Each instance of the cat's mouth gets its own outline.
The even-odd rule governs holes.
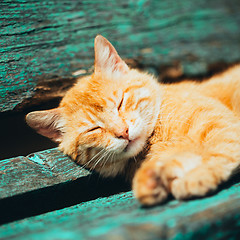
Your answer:
[[[139,141],[140,137],[138,137],[132,140],[129,140],[128,144],[127,145],[124,149],[123,152],[127,153],[128,152],[132,150],[138,141]]]

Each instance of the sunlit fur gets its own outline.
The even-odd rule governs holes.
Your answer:
[[[215,190],[220,183],[229,179],[234,172],[239,172],[240,156],[240,65],[236,65],[227,71],[201,83],[187,81],[175,84],[163,85],[159,85],[163,93],[159,116],[156,124],[154,133],[150,140],[150,150],[140,169],[137,172],[133,181],[133,187],[135,195],[142,204],[149,205],[155,204],[164,201],[170,192],[175,198],[182,199],[198,196],[204,196],[209,192]]]
[[[220,183],[227,180],[240,164],[240,65],[231,68],[227,71],[201,83],[190,81],[167,85],[159,84],[152,75],[131,69],[122,61],[113,47],[105,38],[98,36],[95,41],[95,71],[92,75],[80,79],[74,87],[68,91],[57,109],[30,113],[27,117],[28,124],[42,134],[51,138],[57,135],[60,149],[81,165],[94,170],[105,176],[115,176],[119,174],[128,177],[137,170],[133,180],[133,190],[137,199],[144,205],[152,205],[164,201],[170,193],[176,198],[181,199],[205,195],[209,192],[215,190]],[[48,128],[51,133],[46,134],[47,125],[42,123],[41,116],[46,123],[46,114],[51,119],[58,119]],[[58,132],[52,132],[54,125]]]
[[[66,153],[70,155],[80,163],[96,170],[105,176],[114,176],[122,172],[128,159],[137,155],[141,152],[148,138],[152,134],[160,110],[161,92],[157,83],[153,77],[145,73],[140,73],[135,70],[130,70],[124,77],[112,74],[98,73],[80,80],[66,95],[59,106],[64,109],[64,118],[67,122],[66,127],[66,133],[63,138],[60,148]],[[130,142],[129,146],[126,139],[119,137],[126,128],[128,128]],[[92,160],[89,159],[102,149],[102,154]],[[105,154],[106,156],[99,160]]]

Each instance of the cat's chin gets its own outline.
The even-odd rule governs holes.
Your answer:
[[[129,158],[134,157],[140,153],[142,151],[145,144],[145,139],[141,137],[138,137],[134,139],[135,140],[130,141],[121,154],[123,158]]]
[[[137,138],[131,141],[130,140],[128,144],[123,151],[125,152],[129,152],[133,150],[135,147],[136,149],[136,145],[138,145],[138,141],[140,141],[140,137],[137,137]]]

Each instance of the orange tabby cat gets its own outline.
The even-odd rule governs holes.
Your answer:
[[[152,205],[164,201],[170,193],[177,199],[184,199],[196,196],[203,196],[209,192],[215,190],[220,183],[227,180],[240,164],[240,65],[235,67],[202,83],[186,82],[165,85],[161,84],[151,75],[129,68],[119,56],[113,46],[103,36],[97,36],[95,40],[95,70],[92,75],[80,79],[75,86],[70,89],[62,100],[59,107],[55,109],[44,111],[31,112],[26,116],[27,123],[39,133],[60,143],[59,147],[64,153],[69,155],[78,163],[86,167],[97,171],[104,176],[110,176],[123,175],[130,179],[133,177],[133,190],[136,197],[143,205]]]

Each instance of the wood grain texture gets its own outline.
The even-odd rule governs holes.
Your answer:
[[[185,74],[198,74],[207,72],[208,65],[219,61],[232,62],[240,60],[240,32],[239,28],[240,22],[240,0],[198,1],[187,0],[181,1],[166,0],[162,1],[154,0],[118,1],[114,0],[98,1],[78,0],[74,1],[60,0],[39,1],[33,0],[28,1],[22,0],[11,1],[3,0],[0,4],[0,55],[0,112],[8,111],[22,108],[44,100],[48,100],[57,96],[62,96],[64,92],[74,81],[73,73],[80,69],[85,70],[93,65],[93,40],[96,34],[101,34],[108,38],[116,47],[123,58],[136,59],[146,67],[150,66],[156,70],[162,65],[176,63],[180,64],[181,71]]]
[[[182,239],[186,240],[219,239],[239,239],[240,233],[240,193],[240,184],[238,183],[230,187],[223,190],[212,196],[206,198],[182,202],[173,200],[164,205],[151,208],[141,208],[132,196],[132,192],[128,192],[83,203],[67,208],[16,222],[4,225],[0,227],[0,236],[5,239],[99,239],[109,240],[134,239],[173,239],[178,240]]]
[[[95,173],[91,173],[73,162],[73,161],[56,149],[51,149],[31,154],[26,157],[20,157],[8,159],[0,162],[0,224],[47,212],[66,207],[85,201],[91,200],[103,196],[108,196],[130,188],[121,178],[111,179],[103,179]]]
[[[8,159],[0,162],[0,199],[2,199],[32,191],[38,189],[44,188],[61,183],[64,183],[68,181],[72,181],[78,178],[87,176],[91,173],[77,165],[71,160],[66,156],[56,149],[52,149],[36,153],[31,154],[26,157],[20,157]]]

